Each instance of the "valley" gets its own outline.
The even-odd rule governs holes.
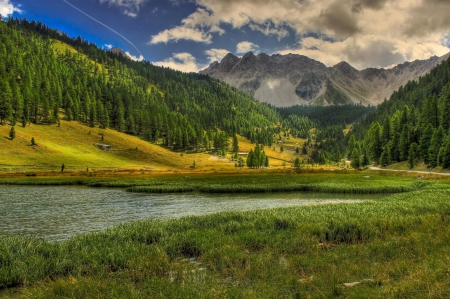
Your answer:
[[[389,69],[356,69],[344,61],[328,68],[321,62],[299,55],[255,55],[250,51],[241,58],[230,53],[200,73],[187,73],[135,59],[118,47],[101,47],[81,37],[70,37],[39,22],[10,18],[0,23],[0,220],[0,298],[447,298],[450,294],[448,271],[450,196],[450,62],[448,55],[400,64]]]

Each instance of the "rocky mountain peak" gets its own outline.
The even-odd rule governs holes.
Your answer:
[[[374,105],[379,104],[401,86],[411,80],[415,80],[429,72],[439,63],[449,57],[450,53],[442,57],[432,57],[426,60],[403,63],[391,69],[379,69],[371,68],[359,71],[344,60],[330,68],[322,63],[302,55],[292,54],[283,55],[277,54],[270,56],[263,53],[256,55],[252,52],[248,52],[241,59],[230,53],[225,56],[220,63],[214,63],[200,73],[210,75],[254,96],[258,101],[271,103],[275,106],[289,106],[303,104],[323,105],[353,103],[360,103]]]
[[[124,56],[124,57],[128,57],[128,56],[121,48],[116,46],[116,47],[111,48],[110,51],[111,52],[115,54],[120,54]]]

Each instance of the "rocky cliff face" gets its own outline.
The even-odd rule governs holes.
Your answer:
[[[251,51],[241,58],[235,56],[231,53],[224,57],[221,62],[215,62],[200,73],[210,75],[252,95],[261,102],[267,102],[280,107],[301,104],[326,105],[335,104],[359,103],[375,105],[380,103],[402,85],[411,80],[416,80],[427,73],[439,63],[449,57],[450,53],[442,57],[433,57],[427,60],[417,60],[413,62],[407,62],[390,69],[377,69],[371,68],[359,71],[346,62],[342,62],[332,67],[327,67],[322,63],[301,55],[290,54],[286,55],[272,55],[260,54],[255,56]]]

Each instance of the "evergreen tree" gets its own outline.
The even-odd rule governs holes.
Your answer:
[[[239,152],[239,148],[238,139],[236,134],[233,135],[232,144],[232,150],[234,153],[238,153]]]
[[[409,126],[408,125],[404,125],[400,135],[399,146],[399,157],[400,161],[404,161],[407,160],[410,146],[409,142],[410,140],[409,130]]]
[[[354,148],[351,157],[351,166],[355,169],[359,169],[361,165],[360,158],[360,154],[357,148]]]
[[[418,144],[414,142],[410,146],[408,157],[408,164],[410,169],[413,169],[416,163],[417,156]]]
[[[296,171],[300,171],[301,167],[300,159],[298,157],[295,159],[294,166],[294,167]]]
[[[431,139],[430,146],[428,150],[428,164],[430,168],[435,168],[439,163],[438,159],[439,157],[439,152],[445,136],[444,131],[442,126],[438,126],[440,127],[436,130],[435,130]]]
[[[16,136],[16,135],[15,131],[14,126],[12,126],[9,132],[9,136],[12,141]]]
[[[428,164],[429,163],[428,154],[428,150],[430,146],[432,137],[433,135],[433,128],[431,124],[428,124],[425,129],[422,133],[420,137],[418,152],[419,151],[420,158],[424,160],[424,162]]]
[[[355,149],[356,140],[355,136],[352,134],[349,139],[347,146],[347,159],[351,159],[353,153],[354,147]]]
[[[440,159],[442,162],[442,167],[445,168],[450,168],[450,138],[445,138],[447,139],[445,145],[443,148],[442,153]]]

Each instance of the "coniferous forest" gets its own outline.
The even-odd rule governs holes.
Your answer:
[[[376,111],[366,116],[360,123],[356,124],[347,136],[347,154],[349,159],[360,159],[362,166],[373,163],[385,166],[398,162],[407,161],[410,168],[414,168],[419,163],[425,163],[431,169],[439,166],[450,168],[450,61],[448,60],[434,68],[431,73],[421,78],[418,82],[412,80],[391,95],[390,100],[386,100],[378,106]]]
[[[157,67],[146,61],[138,62],[102,49],[80,37],[72,38],[41,23],[11,18],[4,22],[0,22],[0,124],[26,126],[30,123],[41,124],[59,123],[60,118],[102,128],[111,128],[177,150],[216,150],[220,153],[225,153],[230,144],[229,139],[236,134],[244,136],[252,142],[265,146],[271,146],[276,135],[287,137],[291,136],[307,140],[301,152],[309,154],[311,162],[322,163],[338,162],[347,157],[356,168],[372,164],[385,166],[407,160],[411,168],[421,162],[432,168],[439,166],[450,168],[450,62],[446,61],[418,81],[410,81],[377,107],[365,107],[361,105],[348,105],[328,107],[298,106],[283,108],[274,108],[268,104],[260,103],[235,88],[208,76],[193,73],[187,74],[167,68]],[[352,129],[346,134],[344,129],[351,125]]]

